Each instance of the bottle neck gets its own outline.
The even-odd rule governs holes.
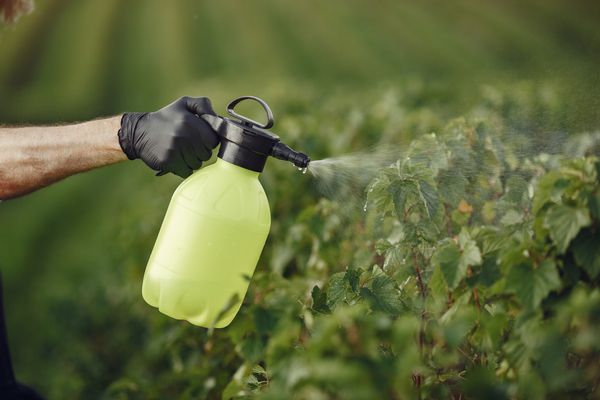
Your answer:
[[[220,148],[219,147],[218,157],[230,163],[248,170],[256,172],[262,172],[268,156],[257,151],[250,150],[249,148],[228,140],[222,140]]]
[[[234,173],[243,176],[258,179],[260,173],[255,171],[250,170],[240,166],[234,164],[219,157],[214,164],[221,169],[227,170],[230,173]]]

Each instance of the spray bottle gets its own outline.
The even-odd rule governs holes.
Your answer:
[[[230,102],[226,109],[231,118],[208,115],[201,116],[219,134],[221,142],[216,163],[191,174],[174,192],[145,271],[142,292],[145,301],[170,317],[187,320],[194,325],[221,328],[229,325],[239,310],[268,234],[271,220],[267,197],[258,178],[269,156],[288,161],[300,168],[307,168],[311,158],[282,143],[277,135],[267,131],[274,123],[272,111],[264,101],[254,96],[242,96]],[[243,100],[256,100],[266,111],[267,122],[262,124],[238,114],[233,109]]]

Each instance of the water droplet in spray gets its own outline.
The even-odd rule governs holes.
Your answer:
[[[367,210],[368,202],[369,201],[365,202],[363,209],[364,212],[368,211]]]

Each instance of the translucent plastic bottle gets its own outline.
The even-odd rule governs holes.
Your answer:
[[[228,112],[241,121],[218,117],[203,116],[218,132],[221,138],[221,145],[216,163],[194,173],[177,188],[172,198],[146,269],[142,290],[144,300],[167,315],[177,319],[184,319],[195,325],[220,328],[228,325],[239,310],[267,237],[271,221],[268,201],[263,188],[258,178],[269,155],[292,162],[299,167],[306,167],[310,161],[308,157],[291,149],[279,141],[277,136],[261,128],[270,128],[273,124],[272,114],[266,103],[256,98],[247,96],[234,100],[228,107]],[[243,99],[257,100],[267,111],[268,123],[263,125],[236,114],[232,109]]]

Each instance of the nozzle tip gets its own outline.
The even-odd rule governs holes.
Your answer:
[[[310,158],[306,154],[296,151],[292,149],[288,146],[280,142],[273,147],[271,155],[276,158],[283,160],[290,161],[294,165],[299,168],[307,168],[310,162]]]
[[[298,152],[291,157],[290,156],[290,160],[296,167],[303,168],[307,168],[311,160],[310,159],[306,154]]]

